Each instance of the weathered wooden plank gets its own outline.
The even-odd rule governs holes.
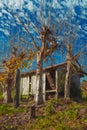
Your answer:
[[[56,92],[56,88],[55,90],[46,90],[46,93]]]
[[[55,77],[56,81],[55,79],[56,85],[56,99],[58,99],[58,76],[59,72],[57,68],[55,75]]]
[[[20,94],[23,95],[28,95],[29,93],[29,79],[30,81],[29,76],[21,78],[20,89]]]
[[[42,81],[43,93],[43,101],[47,100],[46,99],[46,74],[44,72],[43,74],[42,78],[43,76]]]
[[[31,78],[31,94],[36,95],[36,75],[32,75]]]

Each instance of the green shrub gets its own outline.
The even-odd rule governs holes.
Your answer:
[[[66,124],[62,123],[59,123],[55,128],[55,130],[71,130],[70,127],[64,125]]]
[[[76,120],[77,118],[77,110],[67,110],[69,111],[65,111],[64,113],[66,120]]]
[[[87,102],[87,93],[83,88],[82,90],[82,100],[86,102]]]
[[[55,113],[55,105],[59,102],[55,99],[53,99],[49,100],[46,104],[46,111],[48,115],[51,115]]]
[[[18,130],[17,126],[4,126],[4,130]]]
[[[3,94],[4,93],[0,92],[0,100],[4,99],[3,98]]]

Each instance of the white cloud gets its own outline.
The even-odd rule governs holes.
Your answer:
[[[60,3],[56,0],[54,0],[53,3],[52,7],[55,8],[59,8],[60,10],[61,6]],[[49,6],[50,6],[50,5],[49,4]]]
[[[4,6],[2,2],[0,0],[0,8],[3,8]]]
[[[9,15],[8,16],[8,20],[7,18],[6,23],[7,21],[11,21],[11,18],[12,16],[10,12],[5,10],[4,8],[4,4],[5,4],[9,7],[9,11],[11,9],[16,11],[16,9],[21,9],[20,14],[19,12],[19,16],[25,17],[23,18],[29,20],[29,17],[28,16],[24,16],[28,14],[25,12],[21,12],[23,11],[22,9],[23,5],[25,9],[26,8],[32,12],[34,10],[38,11],[37,12],[37,16],[39,21],[41,15],[40,13],[41,9],[40,11],[41,8],[36,7],[36,5],[34,4],[37,3],[38,3],[39,6],[41,1],[41,0],[4,0],[0,0],[0,8],[2,8],[2,11],[0,13],[0,17],[4,16],[2,17],[4,18],[2,19],[6,19],[5,15],[2,15],[2,13]],[[86,15],[87,13],[85,9],[83,8],[87,8],[87,0],[53,0],[53,4],[52,6],[55,10],[58,9],[59,9],[61,13],[60,12],[60,17],[64,17],[65,11],[64,9],[66,8],[70,8],[72,9],[73,13],[75,16],[78,15],[78,20],[80,18],[87,19]],[[75,6],[80,6],[82,8],[81,12],[81,16],[77,14],[75,14]],[[51,6],[50,2],[46,2],[48,1],[46,0],[45,4],[47,5],[47,3],[49,7]],[[17,25],[15,24],[20,24],[20,23],[17,19],[17,22],[12,25],[15,26]],[[25,6],[24,3],[26,1],[27,3]],[[84,28],[86,28],[85,30],[87,31],[87,27]],[[79,20],[78,21],[78,23],[80,23]],[[11,22],[8,24],[12,24]],[[4,20],[2,21],[6,22]],[[53,14],[54,16],[54,11]],[[34,1],[36,2],[34,3]],[[1,20],[0,22],[1,24]],[[52,17],[52,14],[51,15]]]
[[[25,0],[2,0],[4,1],[0,0],[0,4],[3,8],[3,3],[7,5],[10,9],[22,9],[22,8],[24,1]]]
[[[13,8],[15,9],[19,9],[17,8],[22,9],[23,4],[23,0],[14,0],[14,1],[13,5],[14,4]]]
[[[87,9],[87,0],[82,0],[81,3],[82,7],[86,7]]]
[[[71,7],[73,7],[74,5],[78,5],[83,7],[87,7],[87,0],[65,0],[60,2],[66,6]]]
[[[8,30],[7,30],[0,28],[1,33],[2,32],[7,36],[9,36],[10,35]]]
[[[31,11],[34,9],[34,6],[32,2],[30,0],[27,5],[24,7]]]
[[[0,7],[3,8],[4,7],[3,3],[7,5],[10,9],[22,9],[24,2],[25,1],[29,3],[26,5],[26,9],[27,7],[31,12],[33,9],[33,0],[0,0]],[[64,1],[60,0],[61,1],[57,0],[53,0],[53,7],[57,8],[61,8],[61,4],[63,4],[65,6],[69,7],[73,7],[75,5],[79,5],[83,7],[87,7],[87,0],[62,0]],[[36,3],[40,4],[41,0],[35,0]],[[50,2],[44,2],[47,4],[50,6]]]
[[[5,23],[3,24],[7,27],[9,27],[9,24]]]
[[[12,17],[12,15],[4,9],[2,9],[2,13],[9,15],[8,16]]]
[[[24,17],[24,13],[22,12],[21,11],[18,15],[22,17]]]
[[[3,31],[6,36],[9,36],[10,35],[8,30],[5,30]]]
[[[0,31],[3,31],[2,27],[1,29],[0,27]]]
[[[87,31],[87,25],[86,23],[83,27],[84,30]]]
[[[2,13],[0,11],[0,17],[2,17]]]
[[[14,23],[10,24],[13,26],[16,26],[16,24]]]

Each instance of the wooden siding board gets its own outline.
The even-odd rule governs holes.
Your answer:
[[[43,85],[42,84],[43,90],[43,101],[47,100],[46,99],[46,74],[44,72],[42,77],[43,79],[42,78],[42,83]]]
[[[56,99],[58,99],[58,73],[59,73],[57,68],[55,75],[55,77],[56,81],[55,79],[56,85]]]
[[[32,75],[31,78],[31,94],[35,95],[36,93],[36,75]]]
[[[28,95],[29,93],[29,77],[23,77],[25,78],[21,78],[21,80],[20,91],[21,95]]]

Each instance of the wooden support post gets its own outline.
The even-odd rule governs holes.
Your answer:
[[[35,109],[35,105],[32,105],[30,108],[30,119],[32,119],[36,117]]]
[[[43,73],[43,77],[42,81],[43,87],[43,101],[47,100],[46,99],[46,75],[47,74]]]
[[[20,78],[20,100],[22,101],[23,89],[23,78]]]
[[[56,85],[56,99],[58,99],[58,95],[59,97],[58,92],[58,70],[56,70],[55,77],[56,81],[55,79]]]
[[[18,108],[19,106],[19,95],[20,83],[20,71],[21,70],[17,69],[15,75],[15,86],[14,84],[15,90],[14,103],[14,108]]]

